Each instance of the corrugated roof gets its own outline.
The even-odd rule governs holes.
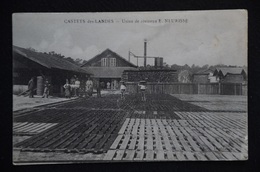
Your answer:
[[[215,69],[219,72],[221,71],[222,72],[224,76],[228,73],[231,74],[243,74],[241,73],[245,70],[243,68],[239,67],[219,67]]]
[[[90,73],[78,66],[64,59],[59,58],[51,55],[39,52],[35,52],[27,49],[15,46],[13,46],[13,52],[15,52],[37,63],[47,68],[54,68],[59,69],[76,72],[88,74],[92,74]]]
[[[124,70],[138,70],[137,68],[131,67],[82,67],[82,68],[91,73],[95,76],[93,77],[100,78],[121,78],[122,75]]]
[[[127,63],[130,65],[128,66],[134,67],[138,67],[132,63],[128,61],[127,60],[116,53],[109,49],[104,50],[102,53],[101,53],[95,56],[89,60],[84,64],[80,67],[84,67],[92,62],[94,59],[100,57],[98,56],[102,56],[104,57],[108,55],[113,55],[121,59]]]

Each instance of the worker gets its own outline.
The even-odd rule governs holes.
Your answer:
[[[33,98],[34,96],[34,92],[33,94],[34,90],[34,77],[33,77],[29,80],[28,84],[29,96],[29,98]]]

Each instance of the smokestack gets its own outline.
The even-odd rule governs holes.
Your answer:
[[[128,60],[130,63],[130,50],[128,53]]]
[[[145,38],[144,43],[144,66],[146,69],[146,55],[147,51],[146,53],[147,49],[147,40]]]

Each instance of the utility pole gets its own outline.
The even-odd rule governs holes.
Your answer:
[[[130,63],[130,51],[129,49],[128,56],[128,60]]]
[[[144,68],[146,68],[146,59],[147,51],[146,53],[147,49],[147,40],[145,38],[144,43]]]

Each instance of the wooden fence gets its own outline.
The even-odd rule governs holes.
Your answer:
[[[235,83],[199,83],[201,84],[195,83],[147,83],[146,85],[147,89],[146,91],[147,93],[166,94],[211,94],[230,95],[247,95],[247,84]],[[130,82],[132,83],[128,82],[126,83],[127,89],[127,91],[131,93],[136,93],[140,92],[140,88],[138,87],[138,83]]]

